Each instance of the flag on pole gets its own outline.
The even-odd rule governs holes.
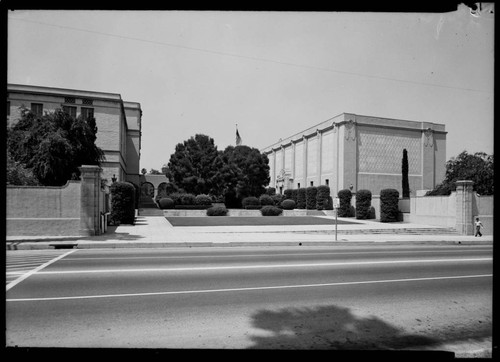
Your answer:
[[[236,146],[237,146],[241,145],[242,141],[241,137],[240,136],[237,127],[236,129]]]

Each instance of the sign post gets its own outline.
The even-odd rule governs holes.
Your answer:
[[[340,205],[339,204],[339,198],[337,197],[333,199],[333,207],[335,211],[335,241],[337,241],[337,221],[338,209]]]

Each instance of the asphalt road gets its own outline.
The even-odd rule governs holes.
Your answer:
[[[264,349],[446,350],[456,352],[458,356],[478,353],[491,346],[492,326],[492,281],[493,267],[491,246],[373,246],[292,247],[238,247],[139,249],[100,249],[60,251],[59,255],[36,270],[8,279],[6,309],[6,346],[37,347],[78,347]],[[7,251],[7,262],[15,256],[21,251]]]

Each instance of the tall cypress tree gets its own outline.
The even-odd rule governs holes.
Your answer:
[[[408,175],[409,170],[408,161],[408,154],[406,149],[403,149],[402,168],[402,194],[403,198],[409,198],[410,196],[409,180]]]

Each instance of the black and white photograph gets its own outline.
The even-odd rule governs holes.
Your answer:
[[[446,6],[426,8],[421,4],[391,10],[389,6],[295,9],[156,9],[17,7],[14,1],[2,4],[6,45],[5,218],[6,257],[5,348],[15,357],[65,353],[71,357],[93,353],[166,355],[172,351],[290,353],[321,352],[328,356],[386,357],[493,358],[497,347],[493,334],[494,85],[495,3],[445,2]]]

